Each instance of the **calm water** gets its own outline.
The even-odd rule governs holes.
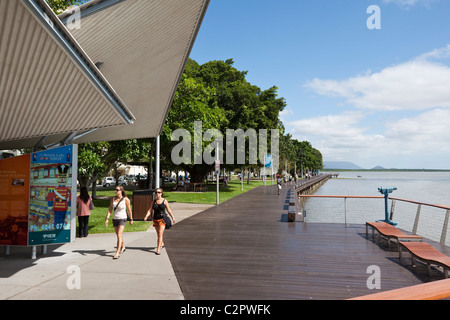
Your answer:
[[[381,196],[378,191],[378,187],[397,187],[390,196],[434,204],[450,205],[450,172],[339,172],[339,179],[330,179],[316,191],[314,195],[338,195]],[[312,198],[305,201],[306,221],[312,222],[361,223],[384,219],[385,206],[383,199],[334,199]],[[419,227],[417,233],[439,242],[447,210],[422,206]],[[396,201],[393,220],[399,223],[399,227],[409,231],[412,230],[417,211],[417,205]],[[389,211],[393,202],[389,201]],[[450,241],[450,235],[446,238]]]

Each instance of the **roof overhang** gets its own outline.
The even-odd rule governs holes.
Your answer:
[[[67,137],[70,133],[90,130],[99,128],[130,124],[135,120],[133,115],[96,67],[44,0],[0,0],[0,149],[5,149],[31,147],[43,137]]]
[[[71,30],[73,35],[94,62],[102,63],[100,70],[137,118],[133,124],[117,128],[101,128],[76,140],[77,143],[155,137],[161,134],[188,58],[209,4],[209,0],[94,0],[81,6],[81,28]],[[62,21],[67,21],[67,13],[60,15]]]
[[[191,50],[209,4],[209,0],[93,0],[81,6],[81,28],[68,31],[63,22],[67,23],[72,12],[62,13],[57,19],[44,0],[0,0],[0,62],[2,69],[0,76],[5,75],[5,68],[11,65],[15,67],[6,72],[7,81],[15,85],[11,89],[0,80],[0,112],[16,119],[14,124],[2,119],[0,126],[0,149],[32,147],[41,144],[49,145],[70,138],[75,143],[79,143],[155,137],[161,133]],[[107,99],[92,79],[87,82],[85,70],[83,79],[79,74],[83,69],[48,26],[47,17],[81,57],[90,71],[113,99]],[[5,135],[10,131],[19,131],[15,126],[29,130],[28,134]],[[3,94],[7,89],[12,93],[5,104]],[[3,64],[2,54],[12,61]],[[16,18],[19,9],[24,19]],[[10,29],[14,29],[15,37],[9,36]],[[112,100],[121,108],[114,108]],[[28,99],[21,98],[25,94]]]

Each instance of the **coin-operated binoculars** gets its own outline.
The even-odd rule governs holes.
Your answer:
[[[397,190],[397,188],[395,187],[381,188],[382,187],[378,188],[378,190],[380,193],[384,195],[385,199],[385,220],[381,220],[378,222],[385,222],[395,226],[397,225],[397,223],[390,220],[389,215],[388,202],[389,198],[389,194],[393,192],[395,190]]]

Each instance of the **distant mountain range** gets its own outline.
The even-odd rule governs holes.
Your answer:
[[[332,169],[351,170],[365,170],[365,169],[351,162],[343,161],[324,161],[324,170],[328,169]],[[375,167],[370,170],[383,170],[386,169],[380,166]]]

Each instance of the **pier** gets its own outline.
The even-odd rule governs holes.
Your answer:
[[[279,196],[275,185],[257,188],[176,224],[174,228],[166,232],[165,237],[166,248],[184,296],[188,300],[333,300],[349,299],[372,294],[421,284],[444,279],[441,271],[435,269],[431,276],[427,276],[426,265],[418,264],[415,268],[411,268],[409,257],[399,261],[397,247],[388,248],[384,243],[367,239],[364,225],[356,224],[289,222],[285,219],[289,206],[289,190],[295,190],[293,186],[284,186]],[[367,284],[371,275],[370,269],[375,265],[381,270],[380,289],[369,289]],[[437,246],[434,242],[429,241],[430,244]]]

